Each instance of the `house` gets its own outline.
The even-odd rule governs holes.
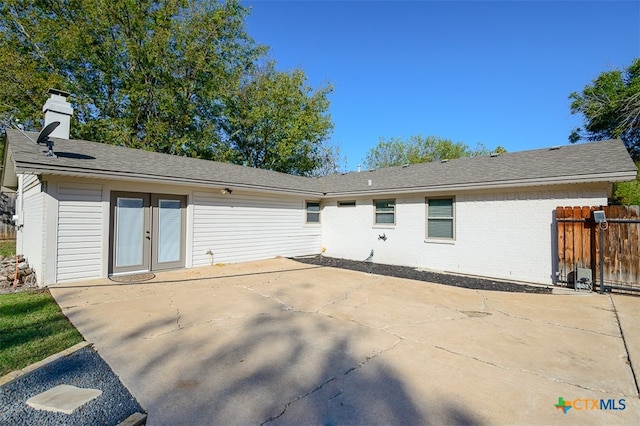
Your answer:
[[[72,111],[63,92],[54,92],[45,106],[45,126],[53,121],[62,122],[51,135],[54,156],[47,156],[48,147],[34,143],[39,134],[8,129],[1,184],[17,191],[17,251],[26,255],[41,285],[106,277],[115,274],[204,266],[215,263],[241,262],[280,256],[296,256],[320,254],[363,261],[373,250],[373,261],[450,272],[546,284],[555,282],[556,261],[553,212],[558,205],[606,205],[613,182],[634,180],[637,170],[621,141],[615,140],[480,157],[307,178],[235,165],[150,152],[86,141],[69,139],[69,122]]]

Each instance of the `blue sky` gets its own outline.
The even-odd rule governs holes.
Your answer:
[[[335,127],[330,139],[348,159],[347,170],[354,170],[381,138],[435,135],[463,142],[472,147],[481,142],[490,149],[500,145],[510,152],[567,144],[570,131],[581,124],[581,115],[570,115],[568,95],[578,91],[604,71],[628,66],[634,58],[640,57],[640,1],[271,1],[242,1],[252,11],[246,22],[247,31],[258,43],[270,46],[269,55],[282,71],[300,67],[305,71],[312,86],[333,85],[330,111]]]

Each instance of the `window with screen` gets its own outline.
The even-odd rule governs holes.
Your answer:
[[[395,199],[389,199],[387,200],[374,200],[375,212],[375,217],[374,224],[389,225],[395,224]]]
[[[306,223],[320,223],[320,202],[311,202],[309,200],[306,204]]]
[[[453,198],[434,198],[432,199],[427,199],[427,233],[426,237],[429,239],[454,239],[455,235],[455,216],[454,218],[455,203]]]

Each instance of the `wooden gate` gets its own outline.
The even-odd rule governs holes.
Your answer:
[[[591,269],[594,288],[600,284],[600,256],[599,225],[594,222],[592,211],[604,209],[607,220],[604,230],[604,285],[618,291],[640,292],[640,206],[606,206],[604,207],[556,207],[557,241],[557,254],[558,260],[557,279],[558,283],[568,283],[571,274],[577,267]]]

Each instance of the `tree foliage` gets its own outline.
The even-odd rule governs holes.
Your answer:
[[[278,72],[272,65],[267,74],[258,72],[257,64],[263,62],[267,48],[258,44],[245,32],[244,21],[249,11],[236,0],[121,0],[37,1],[8,0],[0,4],[0,114],[20,119],[27,128],[39,128],[48,87],[70,91],[75,112],[72,133],[73,137],[174,154],[226,161],[249,162],[252,166],[303,174],[322,166],[318,157],[304,158],[303,153],[326,151],[325,140],[331,129],[327,96],[331,88],[311,90],[302,71]],[[273,117],[256,107],[264,103],[276,109],[282,100],[290,98],[307,107],[307,115],[282,115],[271,126],[283,126],[278,135],[265,138],[258,134]],[[244,117],[237,111],[241,101],[255,107]],[[313,114],[317,115],[315,128],[310,124]],[[276,152],[284,159],[280,161],[273,160]],[[296,103],[284,105],[291,111]]]
[[[323,148],[322,143],[327,137],[333,126],[330,117],[326,112],[329,106],[328,96],[332,90],[331,85],[314,91],[307,83],[307,78],[303,71],[277,72],[273,63],[268,63],[265,67],[256,69],[241,83],[238,91],[228,100],[225,129],[228,134],[234,162],[244,163],[254,167],[261,167],[303,175],[309,174],[326,159],[321,156],[327,152]]]
[[[614,70],[601,73],[591,84],[587,84],[581,92],[574,92],[569,95],[571,112],[573,114],[581,113],[584,117],[584,127],[573,130],[569,138],[572,143],[581,140],[598,140],[620,138],[624,142],[632,156],[636,160],[640,160],[640,58],[636,58],[629,67],[623,70]]]
[[[618,205],[640,205],[640,175],[638,175],[634,181],[626,182],[619,182],[614,185],[614,193],[611,202]],[[636,162],[636,167],[640,167],[640,162]]]
[[[483,155],[488,155],[492,152],[503,153],[505,149],[499,146],[490,152],[483,144],[477,144],[476,149],[470,149],[468,145],[448,139],[432,136],[412,135],[409,139],[391,138],[387,140],[380,138],[378,145],[368,151],[364,162],[366,167],[370,169],[436,161],[466,157],[473,157]]]

